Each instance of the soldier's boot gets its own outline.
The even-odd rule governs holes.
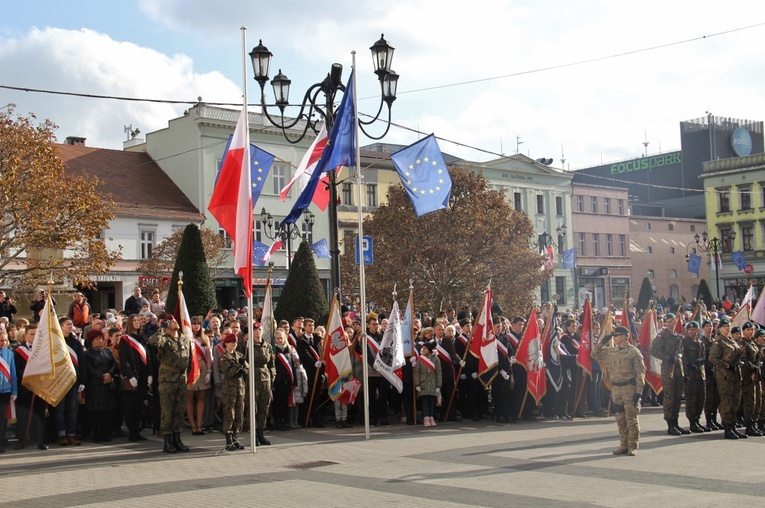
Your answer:
[[[667,428],[668,426],[667,434],[677,436],[682,435],[682,433],[679,428],[677,428],[674,424],[674,420],[667,420]]]
[[[628,439],[628,432],[625,413],[617,413],[615,415],[618,428],[620,436],[620,445],[615,449],[611,452],[615,455],[626,455],[628,451],[628,447],[627,443]]]
[[[760,420],[757,422],[757,426],[758,428],[761,432],[765,433],[765,420]]]
[[[692,420],[690,424],[690,432],[695,433],[702,433],[704,432],[704,428],[700,426],[699,421],[697,420]]]
[[[712,422],[714,425],[713,430],[724,430],[724,426],[720,423],[717,420],[717,413],[713,411],[712,416]]]
[[[238,433],[237,435],[236,433],[232,435],[232,441],[235,446],[237,450],[245,450],[246,448],[238,439]]]
[[[261,445],[271,445],[271,442],[265,438],[263,429],[257,429],[256,432],[256,439],[260,444]]]
[[[233,440],[233,435],[229,433],[225,433],[226,442],[225,451],[237,451],[238,449],[234,443]]]
[[[185,445],[182,441],[180,436],[180,432],[173,432],[171,437],[173,445],[177,451],[182,452],[189,452],[189,447]]]
[[[734,424],[735,425],[731,425],[731,430],[737,435],[739,439],[746,439],[748,436],[744,433],[738,431],[736,427],[738,426]]]
[[[696,419],[696,422],[698,425],[703,431],[704,432],[711,432],[713,429],[708,426],[701,425],[700,423],[700,419]]]
[[[724,425],[724,438],[727,439],[739,439],[738,435],[734,430],[732,426],[728,424]]]
[[[678,419],[674,419],[674,425],[676,429],[681,433],[679,434],[686,435],[691,434],[691,431],[690,431],[679,426],[679,424]]]
[[[172,441],[172,436],[168,434],[164,435],[164,444],[163,451],[166,453],[177,453],[177,451]]]
[[[760,437],[764,435],[761,432],[755,428],[753,423],[751,423],[746,427],[745,434],[747,436],[756,437]]]

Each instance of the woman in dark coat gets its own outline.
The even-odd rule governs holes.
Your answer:
[[[91,330],[87,336],[92,346],[85,351],[85,356],[87,368],[86,397],[86,407],[92,423],[94,442],[111,442],[109,435],[109,416],[116,406],[116,385],[117,365],[111,351],[105,347],[105,338],[101,330]]]
[[[128,317],[126,333],[119,342],[119,356],[121,360],[120,366],[121,376],[127,379],[131,386],[134,385],[135,390],[122,390],[122,407],[125,420],[129,433],[128,441],[134,442],[147,440],[140,435],[143,406],[147,396],[148,387],[152,378],[152,367],[151,358],[141,334],[141,319],[139,315],[135,314]]]

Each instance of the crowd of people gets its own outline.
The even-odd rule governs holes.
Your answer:
[[[616,308],[592,314],[592,375],[576,363],[582,341],[584,315],[576,311],[561,311],[547,302],[535,314],[540,330],[554,326],[546,353],[548,389],[538,404],[527,392],[527,369],[514,360],[528,320],[524,316],[506,317],[498,306],[491,310],[499,360],[488,383],[469,347],[477,312],[467,307],[435,314],[417,313],[412,326],[415,352],[401,369],[403,389],[400,393],[373,366],[388,320],[384,312],[361,315],[343,306],[342,320],[354,378],[360,385],[356,399],[330,398],[322,352],[326,331],[308,316],[277,323],[273,341],[262,338],[261,309],[249,320],[245,309],[214,310],[191,319],[191,338],[183,335],[175,318],[166,312],[157,292],[145,300],[139,288],[125,303],[125,311],[93,312],[81,292],[59,319],[77,374],[77,382],[57,406],[51,407],[28,391],[21,382],[37,324],[8,316],[0,316],[0,364],[9,374],[0,374],[0,415],[5,416],[8,405],[15,401],[17,450],[34,441],[38,448],[79,445],[83,437],[102,444],[124,436],[131,442],[145,441],[144,429],[164,439],[164,452],[176,453],[190,450],[181,438],[181,429],[190,426],[192,436],[221,431],[228,451],[244,450],[238,433],[252,429],[258,445],[270,445],[275,433],[306,427],[321,428],[331,423],[340,429],[364,424],[364,399],[369,398],[369,426],[386,426],[396,423],[433,427],[443,422],[488,419],[504,425],[543,418],[567,420],[616,414],[621,443],[614,454],[635,455],[639,440],[638,414],[641,404],[663,405],[669,435],[724,429],[726,439],[765,435],[762,359],[765,355],[765,331],[747,320],[742,327],[729,325],[737,309],[726,312],[695,305],[677,315],[662,311],[655,314],[659,331],[648,350],[639,346],[634,330],[642,328],[643,311],[629,309],[633,330],[618,325]],[[255,421],[248,421],[249,378],[254,386]],[[363,384],[363,338],[368,336],[368,378]],[[5,417],[0,422],[0,453],[8,446]],[[683,396],[690,431],[680,426],[678,419]],[[661,383],[645,382],[652,372]],[[248,343],[251,339],[254,353],[250,359]],[[600,328],[614,331],[606,336]]]

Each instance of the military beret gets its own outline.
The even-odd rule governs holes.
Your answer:
[[[469,324],[472,324],[472,321],[469,319],[462,319],[459,323],[461,327],[463,327]]]
[[[699,328],[699,326],[698,322],[694,321],[690,321],[685,325],[687,329],[688,328]]]
[[[231,333],[226,335],[223,339],[223,343],[235,343],[237,342],[237,338],[236,334]]]
[[[260,322],[254,322],[253,325],[253,329],[261,329],[262,326]]]
[[[719,326],[730,326],[730,320],[726,318],[723,318],[719,320]]]
[[[748,321],[744,323],[741,328],[744,329],[749,329],[754,328],[754,325],[750,322]]]
[[[756,331],[754,337],[756,338],[761,336],[765,336],[765,330],[761,329],[760,329]]]
[[[612,335],[624,335],[629,336],[629,331],[626,327],[622,326],[617,326],[613,331]]]
[[[702,327],[713,324],[712,323],[712,322],[708,320],[703,320],[702,325]]]
[[[732,332],[730,333],[741,333],[742,331],[740,326],[733,326],[730,331]]]
[[[670,312],[665,314],[664,319],[675,319],[676,317],[676,315]]]

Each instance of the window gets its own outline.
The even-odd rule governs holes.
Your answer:
[[[148,259],[151,257],[155,243],[155,231],[151,230],[141,229],[140,232],[140,259]]]
[[[519,211],[523,209],[522,204],[522,197],[520,192],[515,192],[514,195],[514,209]]]
[[[746,186],[744,187],[739,187],[740,210],[744,211],[745,210],[752,210],[751,197],[751,186]]]
[[[652,246],[647,246],[646,248],[646,252],[650,254],[653,252]]]
[[[354,255],[355,251],[355,240],[356,230],[342,230],[342,253],[345,255]]]
[[[307,223],[305,221],[301,221],[302,236],[309,244],[313,244],[313,224]]]
[[[606,234],[606,256],[610,257],[613,256],[612,234]]]
[[[555,279],[556,294],[560,297],[557,301],[558,304],[566,304],[565,295],[565,277],[557,276]]]
[[[537,195],[536,198],[536,213],[541,215],[545,213],[544,210],[544,196],[542,195]]]
[[[669,249],[669,253],[671,254],[675,254],[675,249],[674,247],[670,247]]]
[[[646,230],[651,230],[651,223],[646,223],[645,228],[646,226]]]
[[[722,251],[725,253],[730,253],[733,249],[733,245],[732,230],[728,228],[720,230],[722,246]]]
[[[654,270],[652,269],[648,269],[647,272],[647,277],[652,278],[650,279],[654,278]]]
[[[592,234],[593,244],[593,255],[595,256],[599,256],[599,235],[598,233],[594,233]]]
[[[754,249],[753,225],[742,225],[741,229],[742,239],[742,249],[745,251],[750,251]]]
[[[690,232],[695,232],[696,230],[696,226],[692,224],[690,226]]]
[[[718,212],[723,213],[730,212],[730,196],[729,189],[718,189]]]
[[[604,211],[605,214],[611,214],[611,199],[607,197],[603,199]]]
[[[366,206],[371,207],[378,207],[377,198],[377,184],[366,184]]]
[[[765,182],[762,182],[758,185],[760,185],[761,193],[760,205],[761,207],[765,207]]]
[[[352,184],[349,182],[343,182],[341,188],[341,196],[342,204],[351,206],[353,205],[353,201]]]
[[[674,229],[674,224],[670,223],[668,225],[668,231],[673,231]]]
[[[219,227],[218,232],[223,241],[223,248],[230,249],[234,246],[232,240],[222,227]]]
[[[619,234],[619,256],[624,257],[626,256],[626,235],[621,234],[620,236]]]
[[[579,243],[578,254],[582,256],[586,256],[586,248],[585,233],[578,233],[579,237]]]
[[[579,195],[576,196],[576,201],[577,211],[580,212],[584,212],[583,196]]]
[[[556,206],[556,216],[562,216],[564,215],[563,210],[563,199],[560,195],[555,198]]]
[[[624,200],[620,199],[618,199],[617,202],[617,211],[618,215],[624,215]]]
[[[286,185],[287,177],[287,165],[274,163],[272,166],[273,192],[274,195],[279,195],[282,188]]]
[[[549,280],[547,280],[542,283],[541,288],[541,301],[543,302],[547,302],[551,300],[550,296],[549,285]]]
[[[591,198],[591,212],[594,213],[598,213],[598,204],[597,197],[593,196]]]
[[[676,279],[677,277],[677,271],[673,269],[669,271],[669,278],[672,279]]]

